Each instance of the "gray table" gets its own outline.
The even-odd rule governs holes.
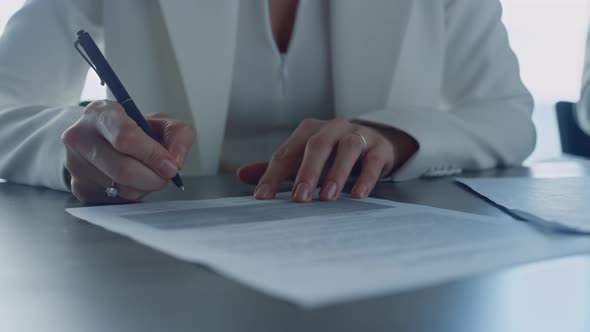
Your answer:
[[[590,331],[590,259],[580,256],[532,264],[413,291],[307,311],[265,295],[219,276],[203,267],[176,260],[123,237],[78,220],[66,214],[64,208],[80,205],[68,194],[0,182],[0,331],[307,331]],[[469,193],[449,179],[411,181],[398,184],[380,184],[373,193],[376,197],[501,217],[502,212]],[[250,194],[253,188],[241,184],[231,177],[186,178],[188,192],[182,195],[172,188],[152,196],[150,200],[179,199],[198,199]],[[475,174],[471,176],[577,176],[590,174],[590,167],[583,163],[567,162]]]

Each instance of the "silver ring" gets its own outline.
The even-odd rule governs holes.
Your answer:
[[[115,198],[119,196],[119,192],[118,187],[117,189],[114,179],[111,183],[111,185],[105,189],[105,194],[106,192],[107,197],[111,198]]]
[[[358,133],[353,133],[353,134],[358,136],[362,140],[363,146],[361,153],[359,157],[359,159],[363,157],[365,154],[367,150],[367,146],[368,146],[366,138],[362,135]]]

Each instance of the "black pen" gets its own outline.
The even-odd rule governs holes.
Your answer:
[[[74,45],[76,49],[82,56],[90,66],[97,74],[101,80],[101,85],[106,84],[116,99],[118,103],[122,105],[127,115],[136,122],[141,129],[149,136],[157,142],[158,141],[155,137],[150,127],[131,98],[121,82],[104,56],[90,35],[82,29],[77,34],[78,37]],[[184,190],[184,185],[178,173],[170,180],[179,188]],[[84,49],[86,55],[80,50],[79,45]]]

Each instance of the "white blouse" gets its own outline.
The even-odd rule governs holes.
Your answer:
[[[333,119],[332,90],[328,33],[328,10],[326,1],[300,0],[297,11],[291,40],[286,54],[280,53],[272,33],[268,0],[242,0],[240,4],[236,52],[230,101],[220,168],[224,171],[233,171],[243,164],[255,161],[267,160],[304,118]],[[257,147],[247,149],[243,147]]]

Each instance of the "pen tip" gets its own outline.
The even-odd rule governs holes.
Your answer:
[[[185,191],[185,187],[183,186],[180,187],[181,191]]]

